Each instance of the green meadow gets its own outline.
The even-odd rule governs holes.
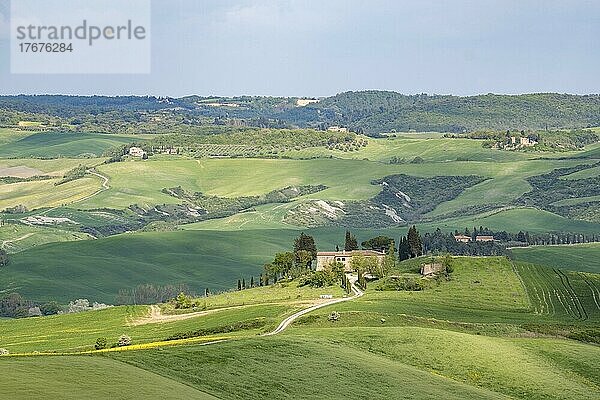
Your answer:
[[[0,157],[7,158],[63,158],[88,156],[99,157],[107,150],[116,146],[142,140],[144,140],[133,135],[111,135],[91,133],[72,133],[50,132],[43,132],[25,136],[18,140],[7,143],[0,146]]]
[[[46,358],[14,358],[0,361],[0,373],[3,377],[4,393],[10,393],[10,399],[21,400],[37,398],[75,400],[83,398],[109,399],[189,399],[210,400],[216,398],[179,382],[164,377],[157,373],[144,370],[107,358],[79,356],[60,357],[54,356]]]
[[[587,272],[600,273],[600,260],[599,256],[600,247],[600,243],[587,243],[589,244],[566,245],[544,246],[535,246],[524,248],[515,248],[511,250],[515,260],[571,270]]]
[[[339,285],[322,288],[298,287],[296,281],[235,292],[238,279],[256,279],[276,252],[289,251],[301,230],[314,237],[319,251],[343,247],[345,227],[321,227],[308,229],[283,223],[286,213],[308,200],[346,201],[370,199],[382,190],[371,181],[398,173],[421,177],[478,175],[487,179],[432,209],[417,227],[423,233],[439,228],[446,232],[481,226],[516,233],[576,232],[591,235],[600,233],[600,223],[571,219],[535,207],[516,207],[514,201],[532,188],[527,180],[555,169],[598,162],[600,146],[593,145],[580,152],[545,153],[486,149],[479,140],[443,138],[440,133],[405,134],[370,140],[368,146],[348,152],[318,148],[288,150],[281,159],[206,158],[196,159],[163,155],[108,164],[100,156],[113,147],[145,139],[141,136],[86,133],[39,133],[0,129],[0,170],[54,177],[50,180],[0,184],[0,210],[24,204],[30,211],[21,215],[1,214],[11,222],[0,226],[0,245],[8,252],[9,263],[0,269],[0,295],[14,291],[35,302],[55,300],[63,304],[82,298],[114,305],[121,290],[131,290],[140,285],[186,285],[199,296],[209,287],[212,296],[196,298],[195,309],[175,309],[173,304],[116,306],[97,311],[17,319],[0,319],[0,347],[13,354],[0,357],[0,374],[11,399],[50,398],[279,399],[283,398],[332,399],[595,399],[600,398],[598,327],[600,323],[600,274],[597,244],[515,248],[511,257],[453,257],[451,275],[425,281],[425,291],[379,291],[377,282],[368,283],[364,297],[322,308],[301,317],[279,336],[259,336],[275,328],[287,316],[321,300],[321,294],[344,295]],[[149,209],[162,204],[178,204],[182,201],[160,191],[177,185],[188,191],[223,197],[261,195],[276,189],[301,185],[326,185],[328,189],[281,204],[264,204],[230,216],[185,225],[174,223],[160,232],[130,232],[96,239],[80,231],[81,225],[27,226],[18,219],[32,215],[70,218],[90,227],[126,224],[126,220],[104,208],[124,210],[135,204]],[[109,180],[105,191],[100,176],[89,176],[56,186],[63,175],[80,164],[94,168]],[[408,230],[405,226],[380,229],[351,229],[359,243],[380,234],[397,238]],[[106,337],[111,345],[123,334],[131,336],[133,347],[92,353],[96,338]],[[416,277],[420,266],[431,258],[418,258],[399,263],[393,274]],[[597,177],[598,166],[562,177],[574,180]],[[574,205],[597,200],[596,196],[563,199],[555,205]],[[168,337],[194,332],[205,332],[191,339],[165,341]]]
[[[525,178],[547,172],[553,169],[581,164],[582,160],[538,160],[503,163],[474,162],[460,161],[395,165],[366,160],[320,159],[311,160],[259,159],[174,159],[170,160],[152,160],[124,162],[100,166],[97,170],[110,178],[111,189],[81,204],[81,207],[94,208],[107,206],[123,208],[132,204],[147,205],[177,202],[177,199],[160,192],[165,187],[181,186],[187,190],[225,197],[232,197],[264,194],[273,190],[292,185],[327,185],[328,189],[304,198],[316,198],[326,200],[363,200],[374,196],[381,190],[378,186],[371,184],[373,180],[389,175],[402,173],[421,177],[445,175],[479,175],[490,179],[468,189],[457,198],[438,207],[431,215],[439,215],[471,205],[504,203],[517,198],[531,188]]]
[[[33,247],[48,243],[62,242],[88,239],[89,235],[79,232],[71,231],[67,231],[50,227],[39,227],[20,224],[7,224],[0,227],[0,248],[10,253],[17,253]]]
[[[33,134],[34,132],[22,130],[11,128],[0,128],[0,146],[17,141]]]
[[[183,342],[173,347],[163,343],[146,349],[104,353],[88,356],[0,357],[0,370],[17,380],[28,375],[34,366],[48,369],[47,377],[53,377],[58,369],[65,375],[48,383],[48,393],[58,398],[81,369],[94,368],[94,378],[73,385],[84,390],[97,379],[112,377],[115,371],[130,374],[132,381],[145,374],[159,374],[152,382],[161,382],[173,392],[163,398],[179,398],[181,385],[196,392],[183,393],[196,399],[206,395],[224,398],[256,399],[289,397],[301,392],[304,398],[392,398],[400,394],[406,398],[458,398],[594,399],[598,397],[600,377],[595,366],[600,356],[599,347],[551,334],[539,334],[532,326],[547,332],[569,329],[594,329],[600,318],[600,309],[577,287],[571,293],[567,285],[553,301],[558,305],[568,295],[585,306],[589,317],[585,322],[567,313],[546,313],[539,309],[540,299],[535,293],[550,284],[557,290],[557,281],[541,281],[536,274],[550,274],[552,269],[521,264],[516,268],[505,257],[480,258],[454,257],[452,276],[421,292],[378,292],[370,284],[365,296],[349,302],[326,307],[301,318],[283,334],[273,337],[256,337],[257,329],[216,336],[231,339],[221,343],[206,345]],[[134,324],[149,315],[147,306],[128,306],[74,314],[0,322],[0,345],[13,351],[68,351],[89,350],[98,336],[115,338],[124,333],[131,336],[135,345],[160,341],[175,333],[189,330],[217,327],[258,318],[265,321],[264,331],[272,328],[287,315],[328,289],[298,288],[293,283],[222,294],[205,299],[207,314],[172,322]],[[420,264],[418,259],[398,264],[399,271],[411,271]],[[339,320],[332,322],[326,317],[333,311],[339,312]],[[18,394],[24,398],[37,389],[33,388]],[[140,397],[144,399],[146,387],[141,383]],[[599,275],[593,275],[595,284],[600,283]],[[337,287],[333,292],[338,297],[341,291]]]

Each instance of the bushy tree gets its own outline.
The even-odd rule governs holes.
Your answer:
[[[174,307],[177,309],[185,309],[192,308],[194,304],[191,297],[182,292],[174,299]]]
[[[396,266],[396,263],[395,250],[393,246],[393,241],[392,241],[390,246],[382,263],[381,264],[381,271],[380,276],[382,277],[388,275],[390,271],[394,270]]]
[[[298,254],[298,252],[303,250],[308,252],[312,255],[312,260],[316,259],[317,250],[315,242],[313,237],[305,234],[301,232],[300,236],[294,240],[294,254]]]
[[[379,264],[377,258],[373,256],[354,255],[350,263],[352,269],[356,271],[366,272],[372,274],[379,274]]]
[[[55,301],[50,301],[40,306],[40,309],[43,315],[53,315],[58,313],[61,309],[60,305]]]

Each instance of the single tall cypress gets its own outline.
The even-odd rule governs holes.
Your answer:
[[[358,245],[357,240],[355,236],[351,234],[351,232],[347,230],[346,232],[345,241],[345,251],[359,250],[358,249]]]

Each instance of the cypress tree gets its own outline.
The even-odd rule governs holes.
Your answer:
[[[254,286],[254,279],[252,275],[250,283],[250,288],[253,288]]]
[[[358,245],[357,240],[355,236],[351,234],[351,232],[347,230],[346,232],[345,239],[345,251],[347,251],[358,250]]]
[[[242,289],[246,289],[245,277],[244,279],[243,277],[242,282]]]
[[[238,291],[242,290],[242,286],[241,281],[242,280],[238,279]]]
[[[408,242],[409,258],[412,258],[420,256],[423,254],[423,243],[422,239],[415,226],[409,228],[407,239]]]

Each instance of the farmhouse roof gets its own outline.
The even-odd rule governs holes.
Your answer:
[[[477,237],[476,235],[476,240],[479,241],[493,241],[494,239],[494,237],[493,236],[485,235],[478,235]]]

